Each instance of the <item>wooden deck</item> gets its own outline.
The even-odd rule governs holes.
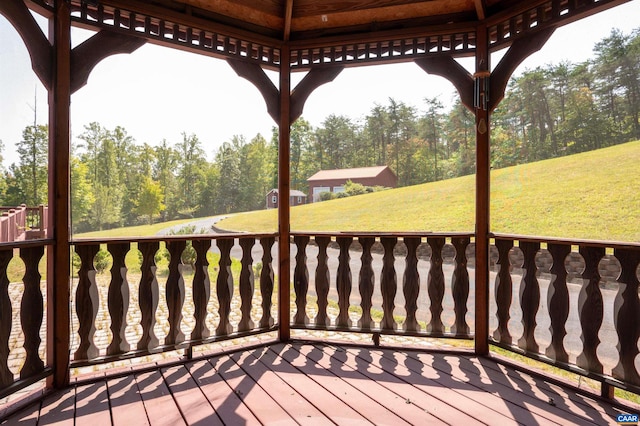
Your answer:
[[[104,425],[255,424],[383,424],[396,426],[406,424],[430,425],[445,424],[465,425],[554,424],[616,424],[616,417],[621,411],[607,404],[575,393],[486,359],[468,355],[452,355],[370,348],[343,347],[321,344],[294,343],[275,345],[228,354],[153,371],[77,385],[63,392],[53,394],[10,417],[5,424],[36,425],[55,424]]]

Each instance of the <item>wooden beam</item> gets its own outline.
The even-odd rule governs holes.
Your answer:
[[[291,263],[290,254],[290,141],[290,106],[291,96],[290,47],[285,43],[281,49],[280,88],[279,133],[278,184],[279,197],[278,214],[278,231],[279,235],[278,248],[279,253],[278,288],[278,307],[279,339],[284,342],[290,340],[290,267]]]
[[[489,98],[489,110],[493,111],[502,99],[503,99],[508,82],[516,68],[528,57],[533,53],[541,49],[548,40],[555,30],[555,27],[551,27],[542,30],[527,37],[516,39],[512,44],[507,52],[496,67],[492,74]]]
[[[49,93],[49,216],[47,236],[54,239],[54,246],[47,246],[47,362],[53,369],[53,377],[48,379],[48,385],[59,389],[69,384],[70,342],[70,265],[71,261],[70,244],[70,139],[71,62],[70,7],[66,0],[56,0],[54,16],[50,21],[50,36],[53,43],[53,77]]]
[[[6,17],[17,31],[23,40],[30,55],[33,70],[45,87],[50,90],[52,75],[52,47],[47,38],[43,33],[35,20],[22,0],[2,0],[0,3],[0,14]]]
[[[485,8],[482,0],[474,0],[476,11],[478,18],[478,20],[483,21],[486,17]]]
[[[262,95],[267,106],[267,111],[276,123],[280,123],[280,93],[261,67],[257,64],[233,59],[227,59],[227,61],[234,71],[241,77],[246,79],[256,86]]]
[[[344,67],[329,67],[325,68],[317,68],[311,69],[305,77],[299,83],[293,91],[291,95],[290,118],[290,122],[291,124],[297,120],[302,114],[305,102],[314,90],[323,84],[333,81],[340,73]]]
[[[102,30],[73,49],[71,53],[71,92],[74,93],[85,85],[92,70],[100,61],[112,55],[122,53],[130,54],[131,53],[146,43],[144,39],[104,30]]]
[[[489,350],[488,340],[489,336],[489,255],[490,209],[490,108],[484,108],[484,102],[479,102],[475,109],[476,121],[476,217],[475,243],[476,259],[475,284],[475,352],[479,355],[487,355]],[[477,30],[476,75],[489,75],[490,63],[488,32],[487,27],[480,24]],[[480,77],[476,84],[480,85],[477,89],[482,96],[486,96],[487,89],[486,85],[487,79]]]
[[[286,43],[290,40],[291,26],[293,11],[293,0],[287,0],[286,3],[284,19],[284,24],[283,39]]]
[[[452,83],[457,90],[459,94],[462,104],[471,111],[474,111],[473,96],[474,83],[471,74],[452,57],[443,57],[438,57],[419,59],[413,61],[426,72],[432,74],[442,76]]]

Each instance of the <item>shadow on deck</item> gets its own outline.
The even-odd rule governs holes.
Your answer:
[[[4,424],[50,424],[59,422],[73,424],[140,424],[163,425],[194,424],[383,424],[391,425],[412,424],[504,425],[511,424],[616,424],[617,415],[628,411],[606,402],[582,395],[554,380],[548,380],[518,371],[490,359],[468,354],[429,353],[407,350],[336,345],[314,342],[262,346],[175,365],[167,365],[119,376],[78,382],[65,391],[53,393],[8,418]]]

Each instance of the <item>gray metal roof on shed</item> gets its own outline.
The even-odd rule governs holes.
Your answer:
[[[302,196],[306,197],[308,195],[303,192],[298,190],[290,190],[290,196]],[[278,189],[273,189],[268,193],[278,193]]]
[[[390,170],[388,166],[375,166],[373,167],[366,167],[345,169],[321,170],[306,180],[309,181],[328,180],[337,179],[371,178],[379,176],[386,168]]]

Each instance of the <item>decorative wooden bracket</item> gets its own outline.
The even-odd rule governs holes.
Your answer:
[[[0,14],[6,17],[17,31],[23,40],[31,58],[32,68],[42,83],[47,89],[51,89],[52,75],[52,60],[53,50],[51,45],[47,38],[43,33],[35,20],[22,0],[2,0],[0,3]]]
[[[102,30],[73,49],[71,55],[71,93],[75,92],[86,85],[89,76],[94,67],[102,60],[114,54],[123,53],[130,54],[147,42],[144,39],[105,30]]]
[[[280,106],[280,92],[258,64],[231,59],[227,59],[227,61],[237,74],[251,82],[261,93],[267,105],[267,110],[269,114],[275,122],[279,122]],[[342,71],[343,67],[328,67],[326,68],[312,69],[302,80],[291,93],[291,102],[289,123],[291,124],[301,116],[306,101],[309,96],[315,89],[321,85],[334,80],[337,75]]]
[[[554,32],[555,27],[540,30],[537,34],[532,34],[528,37],[519,38],[514,41],[507,52],[495,68],[491,75],[491,83],[489,101],[489,110],[493,111],[503,99],[508,82],[516,68],[528,57],[533,53],[540,50]]]
[[[463,67],[451,57],[444,57],[439,57],[420,59],[414,60],[415,63],[428,73],[438,75],[443,77],[450,81],[456,88],[460,96],[462,104],[470,110],[474,112],[474,83],[472,75]]]
[[[263,70],[258,64],[232,59],[227,59],[227,61],[238,76],[242,77],[253,83],[261,93],[267,106],[267,111],[276,123],[279,121],[279,91]]]
[[[291,96],[290,119],[290,124],[296,121],[302,114],[305,102],[314,90],[323,84],[333,81],[340,73],[344,67],[329,67],[325,68],[318,68],[310,70],[308,73],[293,90]]]

